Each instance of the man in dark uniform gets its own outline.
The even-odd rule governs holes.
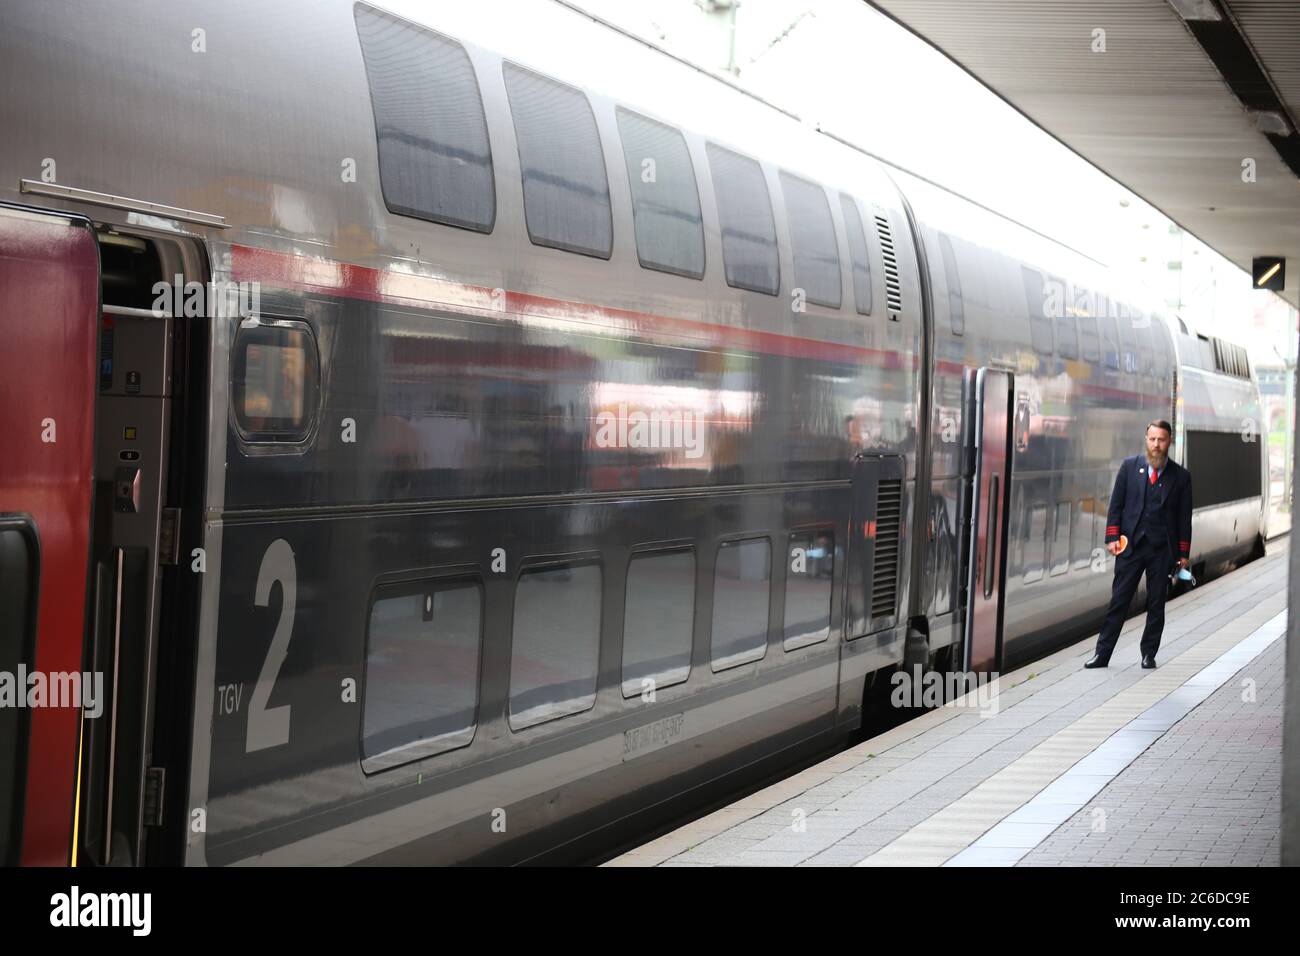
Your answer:
[[[1106,668],[1142,574],[1146,575],[1146,623],[1141,642],[1142,668],[1154,668],[1164,623],[1164,607],[1170,575],[1176,562],[1178,570],[1188,567],[1191,538],[1192,492],[1190,472],[1167,458],[1172,436],[1170,423],[1159,419],[1150,423],[1146,432],[1147,453],[1126,458],[1119,469],[1109,506],[1105,539],[1108,552],[1117,556],[1111,599],[1093,656],[1084,666],[1088,668]],[[1120,536],[1127,538],[1127,546],[1120,551]]]

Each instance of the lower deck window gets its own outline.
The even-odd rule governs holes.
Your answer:
[[[694,616],[695,580],[695,556],[692,550],[634,554],[628,570],[625,606],[622,668],[624,697],[632,697],[642,693],[646,686],[661,688],[686,681],[690,670]]]
[[[767,643],[770,588],[771,550],[768,538],[723,542],[718,551],[715,570],[712,628],[712,667],[716,671],[760,659],[765,655]]]
[[[478,581],[461,580],[450,582],[410,582],[383,587],[371,607],[368,630],[363,719],[363,768],[369,773],[467,745],[474,737],[478,694],[483,595]]]
[[[1030,503],[1024,535],[1025,546],[1024,577],[1025,584],[1040,580],[1043,576],[1047,527],[1047,504],[1039,502]]]
[[[601,611],[602,572],[598,563],[579,563],[537,568],[523,572],[516,588],[513,618],[509,718],[511,729],[518,730],[593,707],[596,697]]]
[[[824,641],[829,638],[834,558],[834,536],[828,531],[797,532],[790,537],[787,559],[784,629],[784,649],[790,650]]]

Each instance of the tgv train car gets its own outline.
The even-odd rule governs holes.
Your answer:
[[[510,862],[575,858],[662,818],[692,796],[845,738],[900,664],[980,672],[1003,670],[1095,628],[1111,583],[1101,535],[1114,471],[1154,417],[1173,421],[1196,483],[1194,558],[1213,574],[1259,550],[1261,476],[1224,451],[1259,401],[1247,367],[1227,371],[1086,256],[814,130],[650,48],[559,11],[620,61],[618,71],[537,63],[458,40],[437,4],[390,9],[350,2],[108,4],[11,0],[0,33],[0,424],[0,616],[4,673],[48,680],[47,696],[0,709],[0,847],[7,862],[86,865]]]
[[[1264,490],[1268,485],[1264,420],[1258,388],[1245,350],[1239,345],[1188,330],[1180,320],[1175,338],[1179,361],[1177,386],[1178,415],[1174,447],[1181,449],[1180,462],[1194,473],[1194,535],[1191,565],[1198,576],[1221,573],[1241,561],[1243,544],[1250,545],[1255,556],[1262,555],[1265,516],[1259,509],[1267,500]]]

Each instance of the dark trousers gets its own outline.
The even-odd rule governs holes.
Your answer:
[[[1155,656],[1159,648],[1164,622],[1164,611],[1172,560],[1167,544],[1163,542],[1155,545],[1145,535],[1116,559],[1112,596],[1096,646],[1096,655],[1108,661],[1112,653],[1142,575],[1146,575],[1146,622],[1140,646],[1143,656]]]

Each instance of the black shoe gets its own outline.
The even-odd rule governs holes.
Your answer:
[[[1103,659],[1094,653],[1094,656],[1084,664],[1084,669],[1089,669],[1104,668],[1108,667],[1108,659]]]
[[[1141,662],[1141,667],[1145,669],[1154,669],[1156,666],[1156,662],[1153,655],[1143,655]]]

